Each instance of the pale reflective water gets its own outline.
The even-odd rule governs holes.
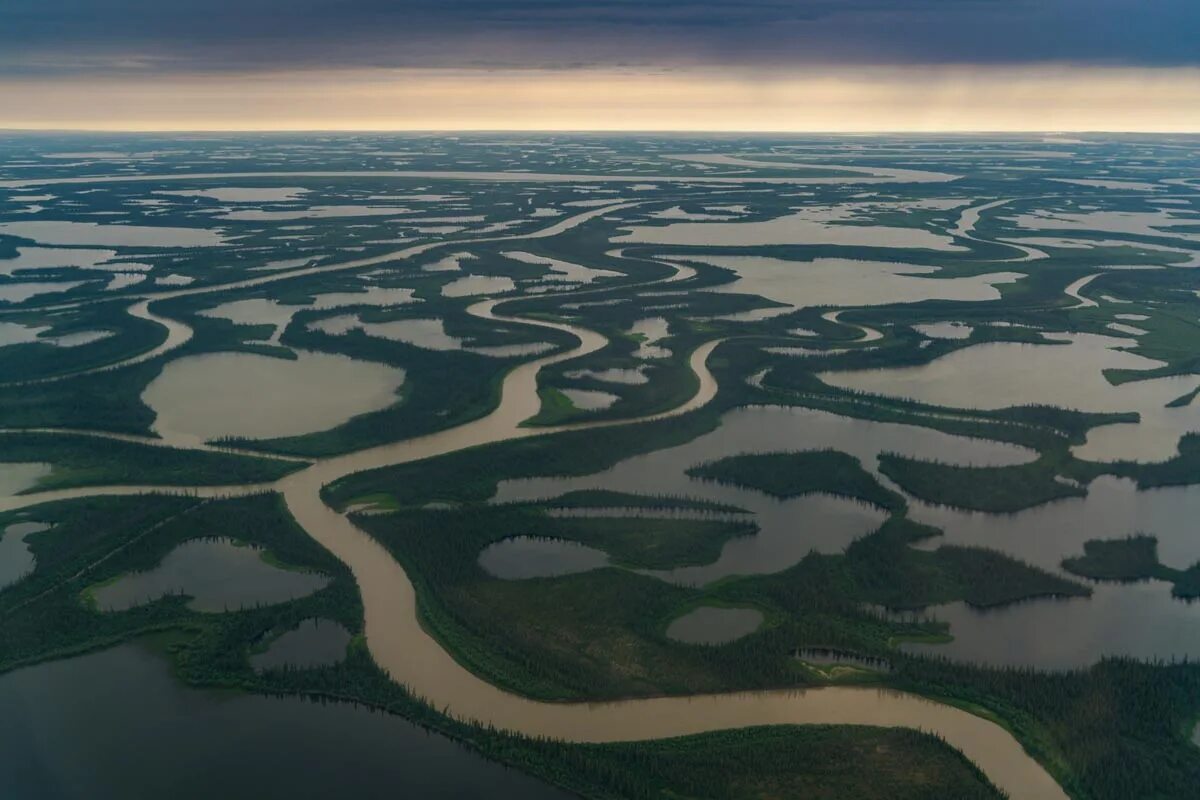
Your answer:
[[[602,391],[567,388],[560,390],[575,407],[582,410],[602,410],[608,408],[621,398],[617,395]]]
[[[510,259],[524,263],[547,267],[548,271],[546,280],[570,282],[587,284],[599,279],[622,277],[622,273],[585,266],[553,258],[533,254],[521,251],[507,251],[501,254]]]
[[[381,364],[355,360],[345,356],[297,350],[295,360],[244,353],[222,353],[188,356],[168,363],[144,392],[141,399],[157,414],[152,430],[172,442],[193,443],[228,437],[262,439],[303,434],[332,428],[357,415],[386,408],[396,402],[396,393],[405,379],[403,370]],[[319,386],[337,386],[336,392],[314,389]]]
[[[1196,376],[1177,376],[1112,385],[1104,378],[1104,369],[1147,370],[1159,363],[1121,349],[1133,345],[1132,339],[1085,334],[1047,334],[1060,344],[986,343],[958,350],[920,366],[822,373],[819,377],[828,384],[860,391],[914,399],[931,404],[963,408],[994,409],[1027,404],[1045,404],[1087,411],[1110,412],[1136,411],[1142,415],[1141,423],[1104,426],[1091,432],[1085,445],[1074,449],[1079,458],[1101,461],[1119,460],[1160,461],[1174,456],[1181,434],[1200,429],[1200,406],[1165,408],[1168,403],[1196,388],[1200,381]]]
[[[761,222],[678,222],[660,226],[640,226],[629,228],[626,233],[613,238],[614,242],[625,243],[727,247],[736,246],[804,245],[831,245],[921,249],[945,251],[960,251],[966,249],[954,243],[952,238],[916,227],[909,228],[877,225],[845,224],[850,218],[820,207],[798,210],[789,215]]]
[[[20,303],[41,295],[68,291],[84,284],[80,281],[62,281],[58,282],[40,281],[32,282],[17,282],[0,284],[0,302]]]
[[[911,327],[928,337],[938,339],[965,339],[970,337],[974,330],[973,326],[958,322],[937,322],[939,323],[916,324]]]
[[[866,306],[897,303],[912,303],[928,300],[984,301],[999,299],[1000,293],[996,286],[1015,282],[1026,276],[1015,272],[1000,272],[961,278],[938,278],[939,268],[897,263],[828,258],[805,262],[755,256],[715,256],[703,255],[691,259],[736,271],[738,278],[735,282],[711,290],[723,293],[758,295],[797,308],[825,306]]]
[[[22,221],[0,223],[0,234],[31,239],[39,243],[57,245],[92,245],[122,247],[170,247],[177,248],[210,247],[222,245],[226,241],[222,231],[197,228],[142,226],[72,221]]]
[[[487,294],[496,294],[514,290],[516,286],[511,278],[504,276],[497,277],[493,276],[469,275],[451,282],[443,286],[441,292],[446,297],[460,297]]]
[[[964,465],[1006,465],[1032,460],[1032,451],[990,441],[953,436],[929,429],[852,419],[814,410],[762,406],[738,409],[724,415],[720,428],[685,444],[624,460],[610,469],[590,476],[537,478],[500,482],[494,502],[545,499],[579,489],[604,489],[634,493],[694,497],[739,507],[752,512],[760,530],[757,535],[736,538],[726,543],[718,560],[707,565],[646,573],[680,584],[704,584],[729,575],[778,572],[796,563],[811,551],[840,552],[853,540],[876,529],[885,517],[884,512],[864,503],[817,493],[780,501],[757,491],[691,478],[685,474],[688,467],[734,454],[836,448],[859,458],[866,468],[873,471],[878,453],[888,451]]]
[[[641,385],[649,382],[650,378],[646,373],[646,367],[642,365],[635,369],[610,368],[599,370],[584,369],[565,372],[563,376],[573,379],[583,379],[588,378],[604,382],[632,385]]]
[[[52,464],[42,463],[0,462],[0,498],[11,496],[36,486],[40,480],[50,475],[53,470]]]

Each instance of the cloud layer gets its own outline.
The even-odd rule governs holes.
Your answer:
[[[6,0],[0,6],[0,76],[23,76],[272,71],[343,68],[497,68],[516,69],[758,67],[975,64],[1008,66],[1052,62],[1082,65],[1199,66],[1200,2],[1193,0],[704,0],[218,0]]]

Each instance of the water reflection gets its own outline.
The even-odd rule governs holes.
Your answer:
[[[390,800],[402,789],[407,796],[448,800],[469,797],[565,798],[564,794],[518,772],[486,761],[469,751],[400,718],[355,706],[187,689],[171,679],[165,662],[145,648],[132,644],[107,651],[18,670],[0,678],[0,797],[48,800],[154,798],[201,800],[217,797],[272,797],[315,798],[344,796],[352,785],[354,798]]]
[[[13,462],[11,463],[0,463],[0,498],[13,496],[34,487],[43,479],[50,476],[54,467],[48,463],[29,463]]]
[[[1126,351],[1134,340],[1090,334],[1045,334],[1058,344],[986,343],[955,351],[920,366],[824,373],[820,376],[827,384],[860,391],[914,399],[925,403],[961,408],[994,409],[1035,403],[1096,412],[1139,412],[1141,423],[1104,426],[1090,433],[1086,444],[1074,450],[1079,457],[1099,461],[1119,460],[1162,461],[1175,454],[1181,434],[1200,429],[1200,406],[1169,408],[1165,405],[1197,388],[1197,377],[1184,375],[1112,385],[1103,376],[1110,369],[1148,370],[1160,363]]]
[[[735,271],[738,277],[737,281],[709,290],[723,293],[756,295],[790,305],[793,309],[824,306],[866,306],[899,303],[913,303],[929,300],[982,301],[999,299],[1001,295],[996,286],[1015,282],[1026,276],[1015,272],[1000,272],[968,277],[950,278],[938,277],[939,268],[898,263],[826,258],[809,261],[794,261],[758,256],[704,256],[688,256],[688,258]]]
[[[684,643],[713,645],[726,643],[736,640],[756,631],[762,623],[763,617],[762,613],[755,609],[743,608],[729,608],[701,606],[673,620],[668,626],[666,632],[667,637]]]
[[[584,572],[609,565],[609,557],[602,551],[571,541],[541,537],[515,536],[492,544],[481,551],[477,561],[485,572],[497,578],[509,580],[559,576]]]
[[[276,567],[264,560],[265,551],[256,547],[239,544],[228,538],[189,540],[174,549],[154,569],[125,575],[111,583],[95,587],[88,592],[102,611],[125,610],[173,594],[191,597],[188,607],[198,611],[216,612],[283,602],[310,594],[328,584],[327,577],[314,573],[293,571]]]
[[[993,610],[973,608],[961,602],[926,609],[922,614],[949,623],[954,640],[945,644],[905,643],[902,650],[992,665],[1030,666],[1044,669],[1086,667],[1106,656],[1130,656],[1146,660],[1167,660],[1200,657],[1200,604],[1172,598],[1170,585],[1156,580],[1131,584],[1095,584],[1091,598],[1038,599]]]
[[[19,522],[8,525],[0,531],[0,589],[12,585],[31,572],[35,566],[35,559],[25,540],[25,536],[50,529],[49,525],[36,522]]]
[[[298,350],[292,360],[247,353],[220,353],[189,356],[168,363],[142,394],[142,399],[157,415],[152,429],[166,440],[190,445],[226,437],[264,439],[295,435],[330,429],[360,414],[385,408],[396,402],[396,392],[405,380],[403,370],[381,364],[355,360],[345,356]],[[313,386],[337,386],[337,391],[314,391]]]
[[[856,456],[872,471],[879,452],[888,451],[964,465],[1006,465],[1031,460],[1035,454],[1023,448],[908,426],[851,419],[820,411],[778,407],[749,407],[726,413],[719,428],[683,445],[628,459],[601,473],[574,478],[550,477],[500,482],[494,502],[546,499],[579,489],[605,489],[630,493],[700,498],[752,511],[760,533],[727,541],[718,560],[708,565],[647,573],[672,582],[691,585],[703,584],[730,575],[778,572],[794,564],[812,550],[829,553],[842,551],[851,541],[876,529],[885,517],[884,512],[866,504],[828,495],[812,494],[781,501],[753,491],[687,477],[688,467],[734,454],[834,448]]]
[[[302,621],[296,628],[285,632],[272,640],[266,650],[251,657],[251,664],[258,671],[287,667],[304,668],[333,664],[341,661],[345,656],[346,649],[351,639],[350,633],[340,624],[329,619],[311,618]]]

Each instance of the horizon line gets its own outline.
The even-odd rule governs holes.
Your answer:
[[[724,135],[846,135],[869,136],[908,135],[1032,135],[1045,136],[1066,135],[1200,135],[1200,129],[1148,128],[1096,128],[1012,129],[1002,128],[982,129],[950,128],[943,129],[921,128],[872,129],[863,128],[819,129],[632,128],[503,128],[481,127],[442,128],[364,127],[344,128],[296,127],[199,128],[195,127],[62,127],[8,126],[0,125],[0,133],[28,133],[32,134],[73,133],[147,134],[160,133],[202,134],[261,134],[284,133],[335,134],[370,133],[423,134],[461,134],[468,133],[509,135],[550,134],[617,134],[640,135],[669,134]]]

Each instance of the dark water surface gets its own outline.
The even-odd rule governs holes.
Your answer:
[[[487,761],[400,718],[344,704],[322,705],[294,698],[280,699],[185,688],[170,677],[165,660],[139,644],[128,644],[106,651],[16,671],[0,677],[0,796],[7,800],[76,798],[133,800],[143,798],[357,798],[564,798],[569,796],[515,771]]]

